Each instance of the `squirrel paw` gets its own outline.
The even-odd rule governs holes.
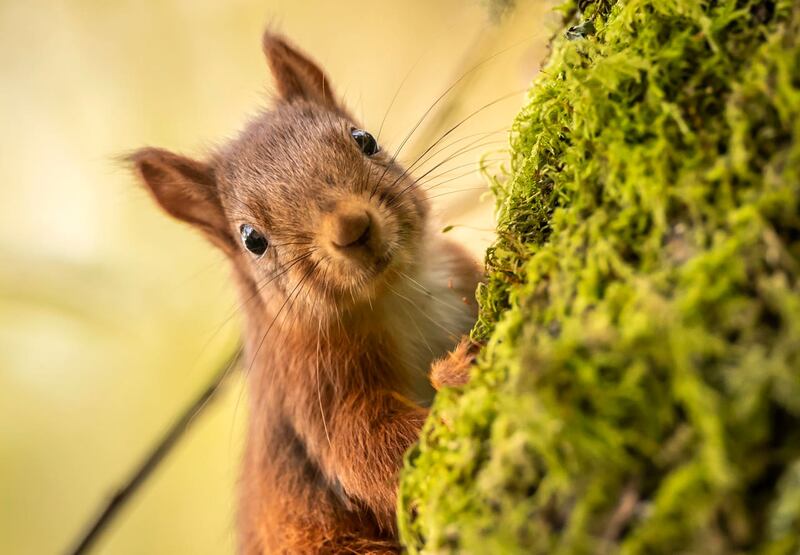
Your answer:
[[[433,386],[437,391],[445,387],[462,387],[470,380],[470,371],[481,346],[473,341],[466,335],[452,351],[432,364],[429,377]]]

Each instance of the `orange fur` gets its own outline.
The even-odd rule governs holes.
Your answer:
[[[267,33],[263,44],[280,93],[275,108],[251,122],[241,135],[201,162],[158,149],[142,149],[130,157],[139,175],[157,202],[171,215],[198,228],[230,258],[243,307],[250,413],[240,491],[239,524],[242,553],[399,553],[395,532],[396,483],[404,452],[416,440],[434,391],[426,379],[432,361],[445,355],[470,328],[477,313],[473,294],[481,272],[464,250],[435,233],[424,192],[386,152],[365,156],[349,135],[354,120],[337,102],[321,69],[280,38]],[[436,383],[463,383],[472,354],[462,345],[437,368]],[[244,223],[261,230],[272,245],[261,257],[242,247],[237,232]]]
[[[473,366],[477,345],[465,336],[453,350],[444,357],[434,362],[431,368],[430,377],[431,383],[437,391],[445,387],[461,387],[469,383],[470,371]]]

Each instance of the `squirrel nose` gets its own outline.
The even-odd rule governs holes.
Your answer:
[[[371,222],[368,213],[362,209],[354,208],[349,208],[334,215],[331,240],[337,247],[348,247],[365,241],[368,236]]]

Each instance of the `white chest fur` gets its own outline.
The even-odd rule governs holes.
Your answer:
[[[463,335],[469,332],[475,321],[475,300],[471,297],[464,299],[464,293],[453,284],[463,283],[464,276],[458,274],[458,268],[464,266],[463,261],[456,260],[457,253],[448,247],[442,239],[430,243],[421,259],[422,263],[413,274],[400,274],[400,280],[391,286],[390,293],[383,307],[386,329],[392,330],[392,338],[405,364],[410,391],[405,392],[411,400],[427,407],[433,399],[434,391],[429,381],[428,374],[432,362],[443,356],[455,346]]]

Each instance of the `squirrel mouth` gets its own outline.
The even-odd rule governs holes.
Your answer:
[[[375,247],[370,245],[366,237],[360,245],[353,245],[346,248],[349,250],[347,257],[354,266],[369,278],[373,279],[377,277],[386,270],[392,261],[393,255],[387,247],[380,246],[376,252]]]
[[[373,264],[373,269],[374,277],[376,277],[382,273],[388,267],[392,260],[392,255],[387,250],[384,254],[376,258]]]

